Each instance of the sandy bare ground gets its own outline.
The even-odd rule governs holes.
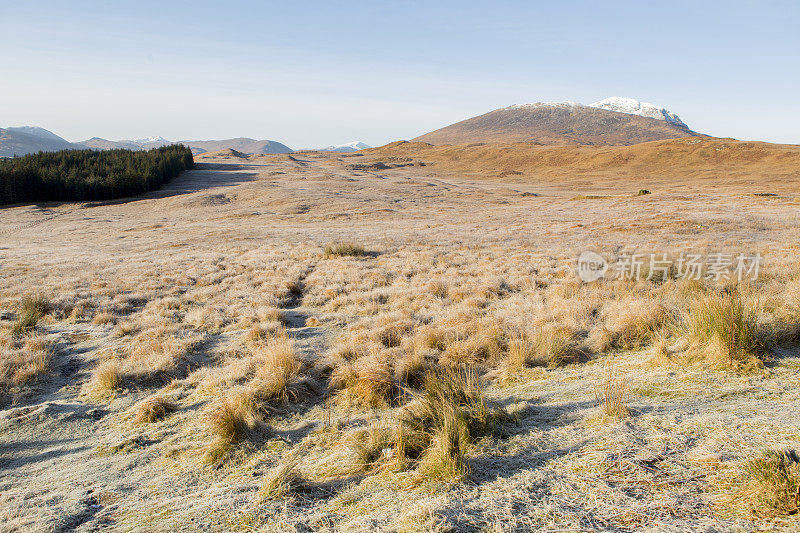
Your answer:
[[[797,529],[795,519],[764,520],[726,511],[724,477],[763,448],[800,448],[800,353],[790,345],[778,349],[764,371],[745,375],[693,366],[648,365],[646,348],[594,354],[589,361],[551,369],[527,368],[514,381],[488,381],[488,398],[516,414],[502,436],[481,439],[469,453],[470,474],[466,482],[443,486],[409,485],[401,472],[323,476],[319,471],[347,461],[341,443],[351,431],[382,421],[393,411],[331,407],[321,384],[317,394],[275,412],[263,439],[236,450],[227,462],[209,465],[200,460],[210,439],[203,421],[216,396],[203,385],[242,344],[249,310],[270,304],[282,310],[301,358],[309,367],[335,346],[342,332],[370,317],[406,313],[403,304],[434,278],[449,280],[451,293],[504,280],[523,289],[486,297],[486,309],[510,322],[523,322],[545,286],[578,287],[570,270],[582,249],[614,254],[623,249],[659,252],[761,252],[766,271],[783,272],[794,267],[800,243],[800,204],[796,195],[755,196],[751,187],[738,188],[721,181],[706,188],[665,187],[637,197],[635,187],[609,193],[605,184],[465,179],[414,166],[385,170],[352,168],[355,159],[305,154],[293,157],[205,160],[160,191],[131,201],[11,207],[0,211],[1,308],[11,310],[22,294],[45,293],[55,305],[73,309],[67,317],[48,316],[38,329],[54,348],[53,370],[23,390],[0,413],[0,529],[37,531],[154,530],[526,531],[645,530],[655,531]],[[130,337],[119,333],[120,324],[157,318],[180,326],[182,335],[196,335],[190,370],[164,383],[125,386],[106,402],[88,398],[85,389],[94,368],[114,350],[125,350]],[[264,501],[257,496],[265,476],[291,452],[300,456],[299,467],[312,484],[287,498]],[[595,390],[611,368],[626,378],[630,416],[611,420],[599,413]],[[177,412],[154,424],[138,425],[130,420],[137,403],[161,390],[178,404]],[[372,253],[360,258],[323,258],[322,247],[333,241],[359,242]],[[287,282],[299,283],[300,293],[287,297],[278,291]],[[93,320],[102,309],[112,309],[113,321]],[[558,312],[540,304],[536,313]]]

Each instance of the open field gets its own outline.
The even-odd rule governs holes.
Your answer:
[[[797,147],[750,146],[716,140],[698,147],[709,152],[741,151],[738,156],[716,160],[678,146],[668,165],[651,161],[647,146],[544,148],[532,154],[517,148],[392,146],[354,155],[307,153],[271,156],[202,155],[196,165],[157,192],[126,201],[15,206],[0,210],[0,365],[0,530],[485,531],[709,531],[798,530],[800,463],[787,449],[800,449],[800,195]],[[575,274],[576,258],[584,250],[595,250],[611,261],[628,253],[762,254],[758,281],[683,281],[674,276],[582,283]]]

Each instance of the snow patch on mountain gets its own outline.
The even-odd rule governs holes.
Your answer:
[[[136,139],[131,142],[139,144],[162,143],[167,144],[171,142],[160,136],[155,136],[147,138],[140,139]]]
[[[352,141],[352,142],[344,144],[327,146],[319,149],[320,151],[341,152],[353,152],[369,148],[371,148],[371,146],[359,141]]]
[[[533,109],[545,107],[564,108],[574,108],[585,107],[584,105],[573,101],[567,101],[563,102],[542,102],[523,104],[515,104],[504,108],[504,110],[527,109]]]
[[[665,121],[688,129],[688,126],[676,115],[663,107],[631,98],[621,97],[610,97],[588,105],[591,107],[636,115]]]

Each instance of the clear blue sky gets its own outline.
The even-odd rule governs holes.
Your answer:
[[[332,2],[84,1],[0,1],[0,126],[41,125],[73,141],[95,136],[116,139],[160,135],[173,140],[245,136],[278,140],[296,148],[359,140],[375,145],[409,138],[456,121],[514,103],[573,100],[586,104],[609,96],[628,96],[668,107],[695,130],[720,136],[800,144],[800,1],[781,1],[495,2]]]

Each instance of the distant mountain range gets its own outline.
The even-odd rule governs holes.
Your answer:
[[[588,105],[571,102],[520,104],[500,109],[447,126],[413,139],[435,145],[483,142],[528,142],[546,145],[629,145],[644,142],[702,135],[693,131],[675,114],[662,107],[629,98],[613,97]]]
[[[95,137],[76,143],[72,143],[48,130],[39,127],[23,126],[19,127],[0,128],[0,157],[19,156],[40,151],[55,151],[67,149],[84,149],[88,148],[101,150],[116,149],[145,150],[171,144],[183,144],[189,146],[195,154],[226,149],[230,149],[249,154],[268,154],[291,153],[292,149],[277,141],[240,138],[221,140],[195,141],[184,140],[180,141],[171,141],[159,136],[142,139],[113,141]]]
[[[108,149],[121,148],[135,150],[142,150],[154,148],[170,144],[183,144],[190,147],[194,154],[230,149],[247,154],[269,154],[290,153],[294,150],[279,142],[270,140],[258,140],[247,138],[239,138],[220,140],[192,141],[193,140],[170,141],[161,137],[156,137],[134,140],[112,141],[95,137],[78,143],[85,147],[100,149]]]
[[[519,104],[495,110],[428,133],[411,140],[437,145],[454,144],[510,142],[526,142],[545,145],[623,145],[693,136],[705,136],[692,130],[675,114],[663,107],[630,98],[612,97],[587,105],[571,102]],[[31,152],[89,148],[102,150],[115,149],[145,150],[166,145],[179,143],[189,146],[195,154],[229,149],[245,154],[277,154],[294,152],[291,148],[277,141],[242,138],[200,141],[185,140],[171,141],[159,136],[133,140],[113,141],[96,137],[74,144],[41,127],[23,126],[0,129],[0,157],[26,154]],[[334,152],[354,152],[371,147],[359,140],[350,143],[327,146],[318,150]]]

